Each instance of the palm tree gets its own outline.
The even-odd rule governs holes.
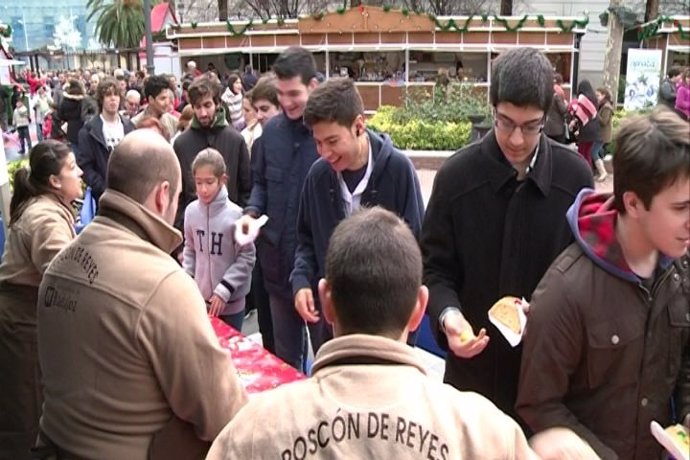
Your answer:
[[[107,47],[114,47],[120,50],[126,50],[128,58],[128,64],[132,53],[139,49],[140,44],[145,32],[143,4],[142,0],[88,0],[87,7],[90,11],[88,21],[97,16],[95,33],[99,41]],[[159,4],[161,0],[151,0],[152,5]]]

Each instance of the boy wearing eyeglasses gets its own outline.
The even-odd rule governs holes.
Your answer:
[[[439,344],[448,350],[444,380],[462,390],[477,391],[490,399],[505,412],[513,416],[520,364],[520,346],[512,348],[489,321],[487,311],[498,299],[508,295],[529,300],[532,292],[549,265],[573,239],[565,215],[580,189],[593,186],[592,172],[577,153],[547,138],[542,132],[546,115],[553,98],[553,69],[547,58],[536,49],[517,48],[501,54],[493,64],[489,98],[494,110],[494,128],[480,141],[461,149],[447,160],[437,173],[422,229],[421,243],[424,259],[424,281],[430,292],[428,313]]]

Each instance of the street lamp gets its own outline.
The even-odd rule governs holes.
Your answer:
[[[154,75],[155,69],[153,61],[152,33],[151,20],[151,0],[143,0],[144,15],[145,23],[146,51],[146,67],[148,75]]]

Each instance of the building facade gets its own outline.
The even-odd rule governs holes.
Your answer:
[[[13,34],[11,46],[17,52],[24,52],[43,48],[49,45],[53,46],[57,44],[67,51],[83,50],[93,46],[92,38],[94,34],[95,20],[87,21],[88,12],[86,8],[86,0],[63,0],[47,5],[45,0],[0,0],[0,21],[12,26]],[[59,41],[64,43],[56,43],[56,33]]]

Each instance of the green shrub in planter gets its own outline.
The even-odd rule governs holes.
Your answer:
[[[15,160],[7,163],[8,172],[9,178],[10,190],[12,191],[13,189],[14,175],[17,170],[22,167],[29,167],[29,162],[28,158],[24,158],[19,160]]]
[[[383,106],[378,109],[376,114],[368,120],[368,125],[375,131],[389,134],[397,148],[413,150],[457,150],[469,142],[472,126],[468,117],[479,115],[491,121],[491,108],[487,103],[485,89],[463,84],[451,84],[444,88],[436,87],[430,92],[426,89],[418,91],[409,90],[401,107]]]
[[[381,107],[373,117],[368,120],[367,125],[376,132],[389,134],[395,146],[402,149],[411,150],[457,150],[469,142],[472,126],[469,121],[456,122],[444,121],[430,121],[414,119],[410,119],[401,123],[395,119],[396,111],[402,110],[394,107]]]

